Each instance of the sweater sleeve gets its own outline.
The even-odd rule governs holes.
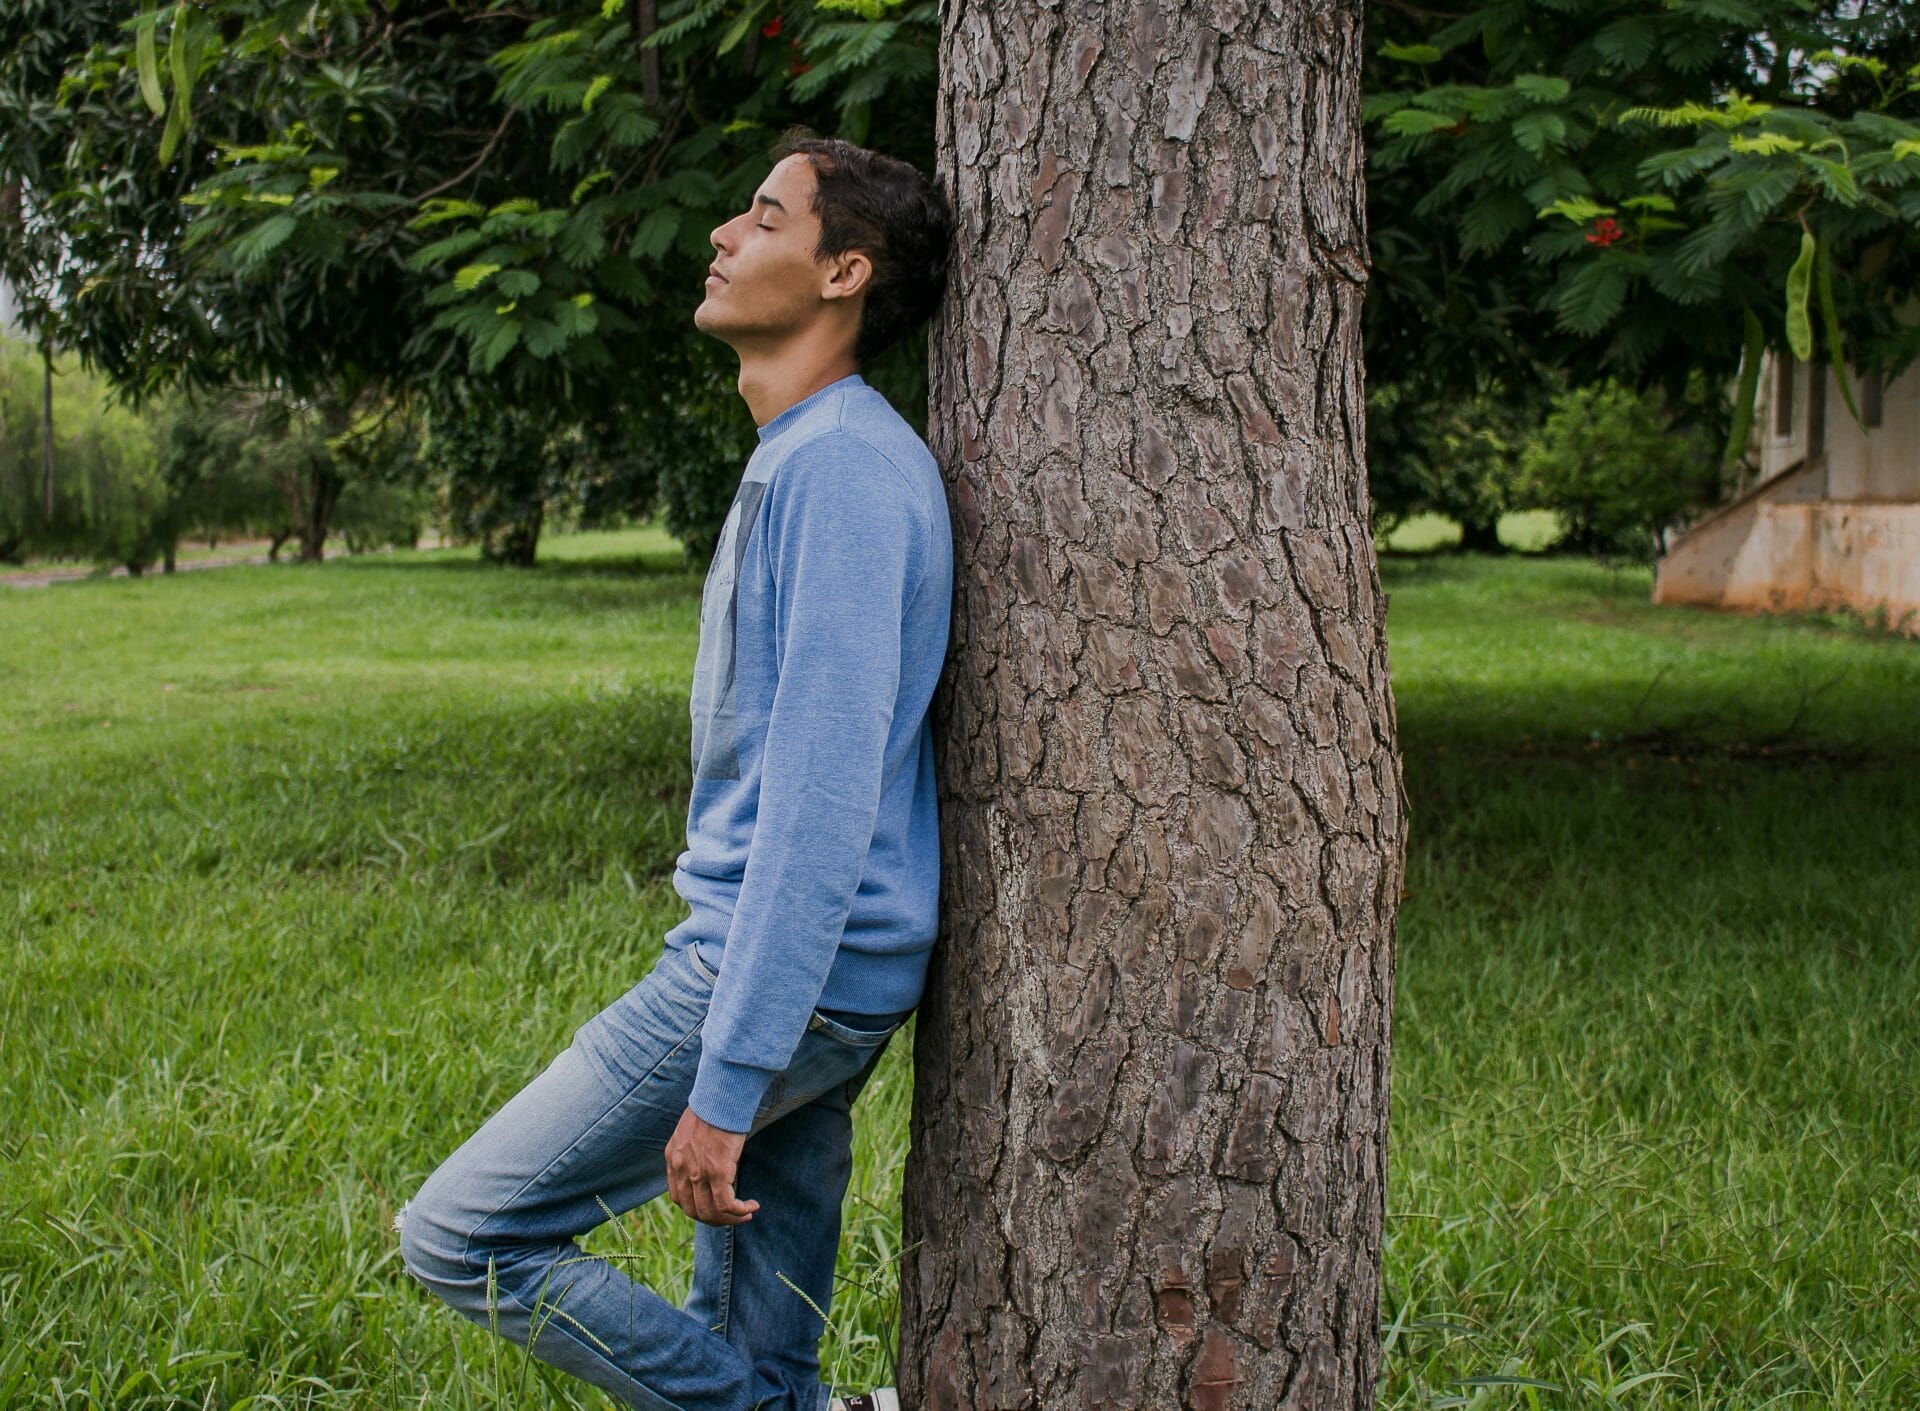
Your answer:
[[[688,1104],[701,1119],[723,1130],[746,1132],[770,1083],[787,1067],[816,1007],[866,867],[882,792],[885,757],[901,680],[904,615],[925,564],[925,531],[910,482],[884,455],[857,438],[837,431],[798,446],[773,475],[763,527],[773,582],[775,686],[766,732],[751,844],[704,1030],[701,1059]]]

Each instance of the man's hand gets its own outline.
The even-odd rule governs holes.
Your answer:
[[[759,1207],[758,1201],[739,1201],[735,1196],[733,1185],[747,1135],[714,1127],[686,1109],[664,1151],[669,1195],[687,1215],[709,1225],[728,1226],[746,1222]]]

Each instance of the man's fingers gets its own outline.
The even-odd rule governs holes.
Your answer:
[[[699,1193],[699,1211],[696,1218],[711,1225],[728,1226],[746,1222],[758,1207],[758,1202],[743,1202],[737,1199],[729,1182],[717,1182],[697,1184],[696,1189]]]

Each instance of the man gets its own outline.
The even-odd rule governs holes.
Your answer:
[[[936,929],[939,860],[929,704],[946,654],[953,551],[944,486],[929,449],[858,369],[932,312],[944,289],[952,220],[942,192],[908,164],[795,128],[747,210],[710,233],[716,255],[694,323],[740,355],[738,386],[759,431],[706,581],[691,701],[694,776],[686,839],[673,882],[692,914],[665,935],[661,960],[636,988],[577,1030],[571,1045],[432,1174],[398,1219],[405,1267],[455,1308],[632,1405],[655,1411],[823,1411],[817,1344],[831,1300],[842,1201],[850,1171],[851,1106],[890,1038],[918,1002]],[[574,1243],[583,1232],[665,1191],[695,1221],[694,1278],[684,1310]],[[898,1411],[892,1389],[830,1401],[835,1411]]]

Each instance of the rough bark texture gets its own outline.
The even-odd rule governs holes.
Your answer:
[[[957,549],[953,652],[936,703],[943,828],[943,935],[917,1031],[913,1143],[906,1180],[902,1387],[907,1411],[1231,1408],[1343,1411],[1375,1402],[1393,958],[1405,815],[1365,476],[1360,310],[1366,272],[1357,0],[1269,7],[1178,0],[1149,7],[950,2],[942,20],[941,167],[960,222],[951,283],[931,349],[931,438],[948,480]]]

